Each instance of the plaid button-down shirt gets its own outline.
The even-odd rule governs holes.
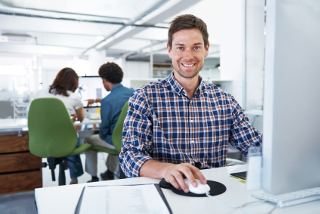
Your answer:
[[[201,82],[196,90],[192,99],[188,99],[186,90],[179,84],[172,73],[167,78],[151,83],[140,88],[133,94],[129,101],[127,116],[125,120],[122,140],[123,144],[119,159],[122,168],[127,177],[133,177],[139,176],[140,168],[146,161],[150,159],[177,164],[182,163],[189,163],[199,168],[204,168],[221,167],[225,166],[228,142],[238,149],[247,157],[248,147],[252,145],[257,146],[261,146],[262,142],[262,136],[255,128],[251,126],[248,119],[235,99],[228,93],[212,84]]]

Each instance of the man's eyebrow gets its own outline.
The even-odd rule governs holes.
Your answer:
[[[185,44],[173,44],[176,46],[185,46]],[[202,43],[200,42],[198,43],[192,44],[195,45],[202,45]]]

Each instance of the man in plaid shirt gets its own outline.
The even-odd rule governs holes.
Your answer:
[[[129,101],[127,116],[124,124],[122,149],[118,159],[122,169],[127,177],[145,176],[159,179],[164,178],[176,188],[188,192],[189,190],[183,179],[187,178],[194,186],[198,186],[195,179],[199,179],[204,185],[207,181],[199,169],[225,166],[227,153],[227,146],[229,142],[247,156],[249,146],[262,146],[262,136],[256,129],[252,127],[240,106],[232,95],[212,84],[205,83],[199,75],[204,63],[204,59],[208,54],[209,47],[207,27],[202,20],[192,15],[180,15],[173,20],[169,29],[167,49],[175,70],[166,78],[146,85],[136,90]]]

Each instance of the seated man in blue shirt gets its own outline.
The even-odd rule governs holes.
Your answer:
[[[133,93],[135,89],[124,87],[121,83],[123,76],[123,71],[116,63],[112,63],[108,62],[108,63],[102,65],[99,69],[99,75],[101,78],[104,86],[106,90],[111,92],[110,94],[101,100],[101,119],[100,134],[93,135],[89,138],[85,139],[85,143],[88,143],[94,146],[99,146],[114,149],[116,148],[113,146],[112,137],[112,133],[116,124],[121,111],[124,105],[128,100]],[[92,150],[85,151],[86,157],[86,163],[85,170],[93,177],[89,182],[99,181],[99,178],[97,176],[97,152]],[[106,160],[107,172],[99,174],[104,180],[114,179],[114,172],[118,165],[118,155],[114,155],[108,154],[107,161]]]
[[[186,192],[190,191],[184,181],[186,177],[195,188],[198,184],[194,179],[199,179],[204,185],[207,181],[199,169],[218,167],[224,167],[226,163],[227,149],[229,142],[247,156],[249,146],[261,146],[262,136],[250,123],[240,106],[232,95],[212,84],[204,82],[199,73],[204,64],[204,58],[208,55],[209,45],[207,28],[205,23],[200,19],[192,15],[180,15],[173,20],[169,29],[167,49],[174,68],[173,72],[166,78],[146,85],[136,90],[129,101],[128,112],[124,124],[122,149],[119,158],[121,167],[127,177],[145,176],[159,179],[163,178],[177,189],[182,189]]]

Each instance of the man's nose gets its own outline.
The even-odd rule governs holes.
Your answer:
[[[184,56],[183,54],[184,59],[192,59],[193,58],[193,54],[191,50],[190,49],[186,49],[184,52]]]

